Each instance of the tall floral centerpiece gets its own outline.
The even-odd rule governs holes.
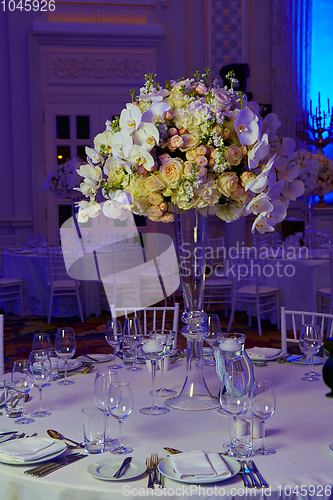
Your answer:
[[[79,159],[70,159],[65,162],[58,165],[51,171],[49,173],[45,179],[42,188],[43,191],[49,191],[55,194],[59,198],[72,198],[78,195],[72,190],[78,185],[80,181],[80,177],[77,171],[83,161]]]
[[[280,123],[275,113],[262,118],[260,106],[254,102],[248,102],[244,93],[233,91],[235,81],[230,74],[231,89],[221,88],[217,82],[208,83],[209,69],[203,74],[197,73],[193,78],[166,82],[163,87],[155,81],[156,75],[146,75],[145,84],[138,95],[131,90],[132,100],[112,122],[106,121],[106,130],[95,137],[93,148],[86,147],[88,165],[81,166],[78,172],[84,179],[77,189],[86,196],[87,200],[79,202],[78,220],[83,222],[102,213],[107,217],[125,219],[129,212],[146,216],[153,221],[168,223],[174,222],[178,246],[185,313],[183,317],[186,324],[182,331],[188,342],[187,371],[185,383],[179,396],[168,402],[170,406],[183,409],[206,409],[218,407],[217,399],[210,395],[202,376],[202,343],[205,335],[203,305],[203,297],[207,214],[212,214],[229,223],[249,214],[254,214],[253,231],[257,230],[261,233],[274,230],[274,226],[285,218],[289,201],[303,194],[303,184],[289,168],[289,163],[295,148],[295,142],[288,138],[280,139],[275,135]]]

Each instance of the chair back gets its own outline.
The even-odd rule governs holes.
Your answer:
[[[4,373],[4,316],[2,315],[0,315],[0,375],[3,375]]]
[[[152,330],[165,330],[167,322],[172,321],[172,326],[166,328],[174,331],[175,331],[175,345],[177,345],[177,340],[179,316],[179,303],[175,303],[174,306],[160,307],[149,307],[144,309],[122,308],[117,308],[111,304],[111,317],[114,318],[123,316],[127,319],[131,314],[135,317],[139,317],[141,322],[143,323],[143,330],[144,334]],[[171,316],[169,320],[168,312]]]
[[[16,235],[4,235],[0,236],[0,272],[1,270],[2,255],[4,251],[5,251],[9,248],[18,246],[18,236]]]
[[[281,307],[281,348],[283,354],[287,354],[287,343],[299,344],[299,336],[302,325],[309,323],[319,325],[321,336],[324,341],[326,331],[326,337],[331,337],[333,334],[333,314],[319,313],[315,312],[297,311],[288,310],[284,307]],[[291,321],[292,329],[292,336],[287,336],[287,320]]]
[[[70,281],[75,281],[68,275],[61,246],[48,246],[48,257],[51,285],[58,281]]]

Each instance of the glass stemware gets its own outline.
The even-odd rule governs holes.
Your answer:
[[[106,370],[101,370],[96,373],[94,387],[94,399],[96,407],[105,413],[106,419],[105,446],[109,447],[115,444],[118,444],[118,441],[114,439],[110,436],[110,426],[111,414],[109,410],[109,394],[111,383],[118,381],[118,374],[116,370],[108,369],[104,369]]]
[[[137,349],[141,342],[142,338],[142,330],[141,323],[139,318],[126,318],[124,326],[123,339],[124,344],[128,346],[132,353],[132,366],[128,367],[127,370],[132,371],[138,371],[143,368],[137,366],[136,361],[137,363]]]
[[[108,405],[110,413],[118,420],[119,424],[119,445],[115,448],[111,450],[112,453],[119,454],[126,454],[130,453],[134,450],[129,447],[124,447],[122,439],[122,424],[125,418],[129,416],[132,411],[133,407],[133,398],[130,383],[123,381],[119,381],[117,382],[111,383],[110,387],[109,396],[109,401]]]
[[[204,365],[212,366],[216,365],[214,357],[214,345],[220,340],[221,332],[221,327],[220,323],[219,316],[215,314],[210,314],[212,315],[207,315],[205,326],[208,334],[204,337],[204,341],[210,346],[210,359],[205,361]]]
[[[50,352],[45,350],[32,350],[29,357],[31,374],[33,380],[34,386],[39,389],[39,407],[38,411],[31,413],[31,416],[40,418],[45,417],[51,415],[51,412],[42,409],[42,390],[44,386],[50,385],[49,382],[51,378],[52,372],[52,367],[50,357]]]
[[[32,347],[32,351],[40,350],[47,351],[51,354],[51,342],[50,337],[48,333],[36,333],[33,338]],[[49,382],[44,385],[51,386],[50,382]]]
[[[122,329],[121,324],[119,320],[112,320],[108,321],[106,325],[105,338],[107,342],[113,349],[113,359],[112,357],[113,364],[107,367],[113,369],[120,369],[123,367],[120,365],[115,363],[116,355],[116,348],[120,345],[122,338]]]
[[[313,362],[314,356],[318,351],[322,343],[322,340],[319,328],[317,325],[311,324],[303,324],[299,339],[299,346],[302,352],[309,360],[309,372],[304,375],[301,379],[305,381],[309,381],[311,382],[320,380],[318,374],[314,372],[313,367]]]
[[[152,396],[153,402],[151,407],[146,407],[139,409],[140,413],[148,415],[159,415],[167,413],[171,410],[165,407],[158,407],[155,402],[155,389],[156,369],[157,361],[163,359],[167,340],[165,335],[157,334],[158,335],[150,334],[143,339],[142,346],[142,351],[144,356],[146,360],[150,361],[151,365],[152,381]]]
[[[268,381],[257,381],[254,385],[251,394],[250,407],[254,415],[260,418],[262,425],[262,444],[260,448],[255,450],[255,454],[266,455],[277,453],[275,449],[265,447],[265,420],[272,416],[275,411],[276,407],[276,400],[275,396],[272,382]]]
[[[67,379],[67,365],[68,361],[74,354],[76,350],[76,342],[74,332],[72,328],[58,328],[55,341],[55,351],[60,359],[64,360],[64,370],[65,374],[63,380],[58,381],[58,384],[67,385],[74,384],[75,382]]]
[[[18,396],[22,401],[23,415],[19,419],[15,420],[15,423],[20,424],[26,424],[31,423],[35,421],[33,418],[27,417],[25,409],[25,395],[30,391],[33,386],[33,378],[31,374],[30,360],[19,360],[14,362],[11,377],[13,384],[14,389],[18,392]]]
[[[176,349],[175,346],[175,332],[171,330],[155,330],[150,333],[156,335],[163,335],[165,340],[165,344],[164,355],[160,360],[161,383],[161,387],[155,391],[155,394],[160,397],[167,397],[173,394],[177,394],[175,390],[167,389],[164,385],[164,376],[165,358],[169,358]]]

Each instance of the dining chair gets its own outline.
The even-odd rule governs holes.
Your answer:
[[[0,318],[0,375],[3,375],[4,373],[4,317],[1,313]]]
[[[277,317],[277,328],[280,329],[280,289],[260,284],[260,278],[262,270],[262,263],[256,248],[244,248],[235,257],[235,270],[232,276],[234,289],[232,296],[232,303],[231,314],[228,326],[228,331],[230,331],[231,326],[234,321],[234,315],[237,308],[240,304],[245,305],[248,316],[248,325],[251,326],[252,312],[254,309],[257,317],[258,333],[260,337],[262,334],[261,319],[264,314],[275,312]]]
[[[49,324],[51,320],[54,298],[62,296],[71,296],[76,297],[79,315],[82,323],[84,322],[79,288],[80,288],[80,282],[69,277],[67,271],[61,246],[48,246],[49,281],[48,279],[47,284],[49,291],[49,300],[48,323]]]
[[[0,271],[1,273],[2,256],[4,251],[5,251],[9,248],[13,248],[18,246],[18,236],[16,235],[1,235],[0,238]]]
[[[142,247],[137,244],[125,243],[120,242],[111,246],[109,250],[102,253],[94,251],[94,256],[98,279],[96,283],[97,288],[95,312],[97,318],[102,307],[106,305],[107,309],[110,309],[110,304],[122,304],[129,303],[133,304],[137,303],[138,296],[135,267],[143,263]]]
[[[206,251],[206,269],[204,293],[204,303],[207,304],[206,309],[209,310],[211,304],[215,304],[224,305],[225,318],[227,315],[228,305],[232,306],[233,281],[229,279],[225,276],[226,250],[223,237],[208,239]]]
[[[333,334],[333,314],[320,313],[316,312],[297,311],[287,310],[283,305],[281,308],[281,349],[283,354],[287,354],[287,343],[299,344],[299,335],[302,325],[306,323],[315,324],[319,326],[323,341],[326,330],[326,337],[331,337]],[[287,326],[287,322],[291,322],[292,330],[292,336],[288,336]]]
[[[136,308],[137,309],[123,307],[117,308],[113,305],[111,305],[111,316],[113,319],[124,316],[126,318],[132,314],[135,317],[139,317],[143,325],[143,331],[145,335],[150,330],[165,330],[167,323],[171,322],[173,326],[167,328],[176,332],[175,339],[175,344],[177,347],[177,340],[179,316],[179,303],[176,303],[172,306],[150,307],[144,309]]]
[[[23,279],[17,278],[13,278],[7,277],[9,278],[0,278],[0,302],[5,304],[4,308],[7,313],[7,302],[19,301],[19,303],[21,316],[24,317],[24,294],[23,290],[24,286],[24,283]]]
[[[329,280],[331,286],[317,289],[318,313],[324,313],[333,314],[333,258],[332,247],[330,247],[328,251],[329,251]]]

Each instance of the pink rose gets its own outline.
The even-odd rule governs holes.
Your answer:
[[[237,147],[237,145],[233,144],[230,146],[228,146],[226,150],[224,155],[226,160],[232,165],[237,165],[241,162],[243,155],[241,148]]]
[[[239,185],[238,181],[238,177],[236,173],[234,172],[224,172],[224,173],[220,175],[217,181],[217,187],[221,193],[223,195],[227,198],[231,197],[233,193],[237,190]]]
[[[175,158],[171,158],[168,160],[163,162],[160,168],[160,174],[166,185],[172,188],[177,186],[182,176],[183,172],[183,164],[181,160]]]
[[[206,167],[208,163],[208,160],[206,156],[198,156],[196,159],[196,163],[201,167]]]
[[[220,88],[214,88],[212,91],[213,98],[217,109],[219,110],[226,109],[230,104],[231,100],[229,95],[227,92]]]
[[[173,149],[174,148],[179,148],[183,146],[184,142],[182,138],[178,135],[175,135],[170,138],[170,143]]]

